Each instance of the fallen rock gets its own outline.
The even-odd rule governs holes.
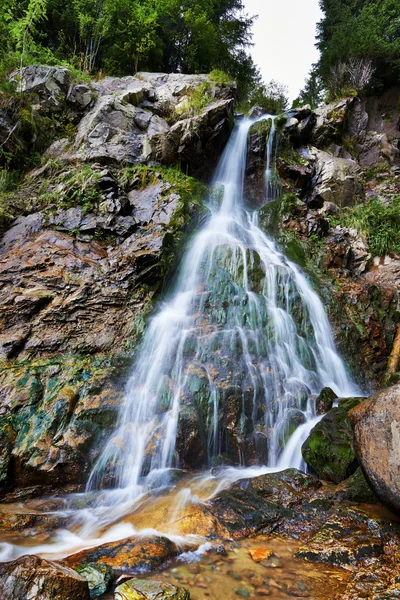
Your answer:
[[[350,421],[354,429],[355,449],[363,471],[374,492],[384,505],[398,513],[400,512],[400,478],[399,474],[400,464],[400,384],[384,389],[351,410],[349,414]]]
[[[91,600],[98,597],[102,595],[107,589],[114,578],[114,572],[112,568],[105,564],[100,562],[96,563],[89,563],[78,565],[75,570],[88,582]]]
[[[117,587],[115,591],[115,600],[190,600],[190,595],[189,591],[181,587],[176,587],[170,583],[153,580],[132,579],[125,582]]]
[[[353,445],[352,431],[347,414],[348,410],[361,402],[361,398],[348,398],[339,402],[339,407],[331,409],[313,429],[301,449],[304,460],[321,478],[334,483],[339,483],[347,478],[356,471],[358,464]]]
[[[117,569],[131,573],[143,573],[152,571],[158,569],[168,561],[177,556],[182,550],[176,544],[166,537],[156,536],[151,536],[146,538],[131,537],[120,541],[103,544],[95,548],[85,550],[67,557],[63,562],[68,566],[75,568],[79,565],[95,562],[96,563],[100,562]]]
[[[72,569],[60,565],[43,559],[37,556],[23,556],[14,561],[0,564],[0,596],[2,600],[89,600],[90,596],[87,581]]]

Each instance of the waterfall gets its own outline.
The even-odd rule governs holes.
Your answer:
[[[118,427],[106,445],[89,479],[88,490],[104,487],[112,480],[117,488],[125,488],[133,499],[150,487],[165,482],[171,468],[178,465],[177,438],[182,437],[200,463],[211,465],[230,458],[238,464],[265,464],[270,467],[301,466],[300,442],[316,420],[315,397],[323,387],[329,386],[341,397],[353,395],[357,393],[336,350],[330,326],[321,301],[299,268],[286,258],[258,226],[258,214],[247,212],[242,204],[248,133],[253,121],[245,120],[237,124],[216,171],[210,196],[210,218],[194,238],[182,262],[174,290],[151,320],[137,355],[127,387]],[[272,125],[266,156],[266,201],[273,191],[271,176],[274,129]]]

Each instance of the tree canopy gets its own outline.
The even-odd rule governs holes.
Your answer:
[[[245,14],[243,0],[69,0],[0,0],[0,58],[4,69],[18,65],[17,57],[23,56],[24,65],[34,62],[55,64],[63,61],[88,73],[104,72],[120,76],[133,74],[139,70],[192,73],[209,72],[214,69],[220,69],[228,73],[237,80],[240,88],[246,93],[259,82],[257,70],[247,50],[251,42],[251,27],[255,17]]]
[[[320,0],[320,5],[324,15],[322,20],[318,25],[317,46],[321,54],[316,70],[326,88],[330,85],[332,75],[339,64],[347,65],[347,76],[349,76],[349,61],[365,61],[369,61],[372,66],[371,86],[375,88],[385,87],[398,83],[400,79],[400,11],[399,0]],[[346,68],[342,68],[343,74],[346,75]]]

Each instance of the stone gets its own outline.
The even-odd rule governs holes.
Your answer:
[[[313,143],[320,148],[325,146],[326,144],[341,138],[347,114],[353,99],[345,98],[334,104],[324,105],[318,108],[314,111],[316,116],[316,121],[313,129],[312,136]]]
[[[357,162],[351,159],[346,159],[338,158],[327,152],[312,147],[309,151],[310,157],[314,159],[315,171],[312,193],[306,199],[309,205],[314,208],[321,208],[325,202],[331,202],[342,208],[359,203],[363,199],[364,193],[363,188],[359,178],[361,170]]]
[[[297,558],[334,565],[350,570],[355,570],[361,566],[375,563],[377,558],[384,554],[385,545],[393,535],[393,541],[398,540],[399,528],[368,511],[357,507],[351,507],[343,510],[338,509],[326,522],[295,554]]]
[[[149,537],[137,537],[127,538],[119,541],[102,544],[95,548],[84,550],[76,554],[71,555],[64,559],[64,564],[75,569],[79,565],[95,562],[96,563],[100,562],[113,568],[131,573],[144,573],[159,569],[163,565],[168,561],[180,554],[183,550],[168,538],[160,536],[151,536]]]
[[[325,387],[321,391],[316,400],[316,411],[317,415],[322,415],[328,412],[332,407],[334,402],[337,398],[337,396],[331,388]]]
[[[112,568],[107,565],[100,562],[94,563],[87,563],[79,565],[75,569],[88,583],[91,598],[93,599],[105,593],[114,578],[114,572]]]
[[[352,431],[347,414],[348,410],[361,402],[361,398],[352,398],[339,402],[338,408],[332,408],[313,429],[301,449],[304,460],[322,479],[336,483],[340,483],[356,471],[358,464],[354,448]]]
[[[132,579],[123,583],[116,588],[114,596],[115,600],[190,600],[190,595],[189,591],[181,587],[176,587],[170,583],[153,580]]]
[[[299,512],[302,502],[310,498],[321,485],[319,481],[294,469],[289,469],[279,473],[263,475],[252,479],[245,479],[241,480],[209,502],[208,509],[218,521],[230,534],[233,539],[239,540],[259,532],[269,534],[277,530],[283,520],[289,521],[289,514]]]
[[[327,257],[327,266],[341,269],[357,276],[366,273],[372,257],[367,244],[363,237],[357,230],[338,226],[329,230],[329,235],[326,241]]]
[[[14,72],[9,76],[9,80],[17,84],[17,90],[21,92],[36,96],[36,102],[39,106],[39,111],[44,114],[48,113],[59,112],[65,107],[65,103],[70,84],[70,77],[68,68],[64,67],[52,67],[41,65],[32,65],[22,69],[22,77],[20,70]]]
[[[91,106],[94,101],[95,96],[93,90],[89,85],[85,84],[77,84],[70,87],[67,97],[67,101],[73,108],[79,112],[85,111]]]
[[[30,556],[23,556],[14,561],[0,564],[0,597],[4,600],[52,600],[56,599],[63,600],[90,600],[89,588],[86,580],[73,570],[50,561],[32,555]]]
[[[400,514],[400,486],[399,469],[400,461],[399,457],[400,439],[400,385],[396,384],[375,394],[358,406],[354,407],[349,414],[350,421],[354,429],[355,449],[363,471],[373,491],[383,504],[395,512]]]

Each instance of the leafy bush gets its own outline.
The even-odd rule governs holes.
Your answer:
[[[382,256],[392,253],[400,253],[400,196],[395,196],[388,205],[379,198],[372,198],[363,205],[359,205],[345,209],[339,217],[329,217],[330,223],[332,226],[339,225],[345,227],[353,228],[365,236],[371,252],[375,256]]]
[[[234,80],[231,76],[221,70],[215,69],[214,70],[210,72],[208,76],[211,81],[217,85],[224,86],[230,86]]]

